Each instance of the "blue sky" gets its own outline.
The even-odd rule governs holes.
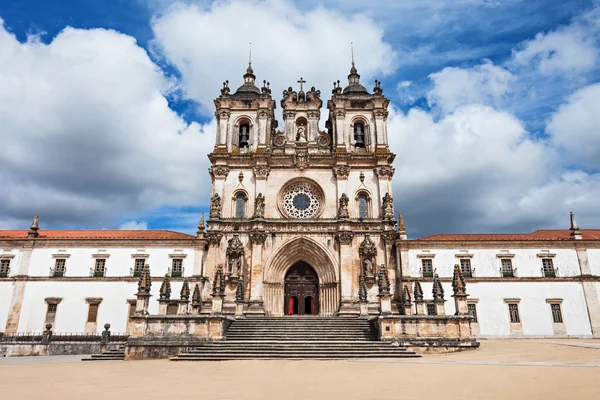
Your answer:
[[[369,88],[378,77],[394,108],[390,119],[391,147],[397,153],[394,204],[405,216],[411,237],[448,232],[512,232],[567,226],[569,209],[579,213],[582,226],[600,226],[595,198],[599,191],[600,152],[593,106],[600,104],[598,58],[600,21],[598,1],[488,1],[484,0],[358,1],[209,1],[113,0],[103,2],[11,0],[0,3],[0,14],[6,35],[0,36],[0,52],[21,68],[0,70],[0,91],[22,100],[0,116],[0,122],[9,127],[2,138],[14,152],[4,154],[5,174],[0,179],[14,191],[0,208],[0,227],[25,228],[31,215],[39,211],[48,228],[113,228],[121,225],[194,231],[199,212],[205,209],[208,198],[207,152],[212,149],[212,102],[223,80],[239,81],[243,72],[248,40],[253,42],[255,73],[273,82],[275,97],[301,74],[327,94],[334,79],[344,80],[349,66],[349,42],[354,41],[358,69]],[[45,153],[39,168],[14,157],[19,147],[36,148]],[[155,152],[175,134],[179,142],[160,155]],[[45,151],[53,147],[64,165],[48,167],[57,160]],[[46,104],[41,99],[45,86],[55,88]],[[161,136],[153,137],[152,125],[162,128]],[[45,112],[52,112],[52,123],[44,124]]]

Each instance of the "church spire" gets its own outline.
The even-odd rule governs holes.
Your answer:
[[[251,41],[249,44],[249,57],[248,66],[246,72],[247,73],[243,76],[244,78],[244,82],[254,84],[255,82],[256,77],[253,73],[251,55]]]

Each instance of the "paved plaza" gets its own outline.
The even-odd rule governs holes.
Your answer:
[[[514,340],[482,340],[481,350],[461,353],[430,355],[414,360],[286,361],[171,362],[164,360],[149,361],[80,363],[78,357],[37,357],[0,359],[0,382],[3,398],[38,399],[117,399],[132,398],[155,399],[173,398],[250,399],[372,399],[442,398],[505,399],[549,399],[598,398],[600,394],[600,341],[586,340]]]

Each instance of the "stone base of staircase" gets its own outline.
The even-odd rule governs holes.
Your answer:
[[[173,361],[265,359],[331,359],[420,357],[415,352],[409,351],[407,347],[387,342],[379,341],[376,328],[371,321],[356,318],[322,317],[307,317],[294,316],[290,317],[271,317],[239,319],[230,324],[223,341],[210,342],[193,347],[171,359]]]

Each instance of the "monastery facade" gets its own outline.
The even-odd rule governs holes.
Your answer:
[[[319,127],[323,102],[320,91],[299,80],[299,90],[287,88],[280,103],[284,121],[281,127],[275,119],[276,102],[266,81],[260,89],[250,64],[240,87],[233,93],[226,81],[216,101],[217,134],[214,149],[209,155],[212,183],[210,216],[201,219],[196,236],[164,230],[130,231],[58,231],[41,229],[37,216],[29,230],[0,231],[0,333],[42,332],[49,323],[55,332],[100,332],[104,323],[110,323],[114,332],[125,332],[136,309],[137,282],[148,267],[154,283],[169,277],[169,295],[192,288],[197,314],[213,314],[216,278],[223,291],[223,315],[268,316],[309,315],[359,317],[363,303],[367,314],[439,314],[444,293],[452,293],[452,278],[457,264],[468,287],[467,307],[473,333],[482,337],[600,337],[600,230],[580,230],[571,214],[570,229],[537,231],[530,234],[438,235],[408,241],[405,225],[394,209],[392,194],[394,154],[389,151],[387,126],[388,104],[378,81],[371,93],[363,86],[353,62],[345,88],[337,80],[327,103],[328,114],[324,132]],[[183,312],[157,301],[148,302],[149,314],[174,314]],[[391,309],[382,311],[381,294],[387,280]],[[166,289],[153,285],[150,293],[154,299],[166,300]],[[460,314],[451,301],[445,301],[445,315]],[[440,281],[443,292],[433,284]]]

